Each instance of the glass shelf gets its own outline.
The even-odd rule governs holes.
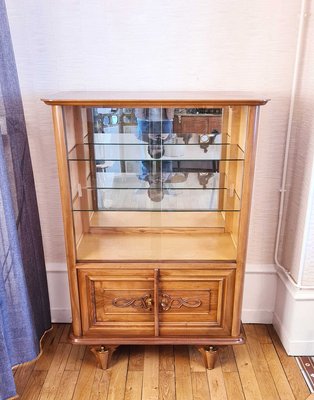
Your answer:
[[[101,231],[106,233],[111,230],[117,231],[118,230],[125,232],[130,230],[143,232],[146,231],[162,232],[165,228],[168,233],[170,229],[176,232],[182,231],[186,232],[196,232],[225,233],[225,220],[222,212],[199,212],[187,213],[183,211],[173,212],[159,212],[145,211],[136,214],[136,220],[134,220],[134,211],[116,211],[100,212],[96,211],[92,212],[76,212],[75,214],[83,213],[88,214],[88,218],[90,223],[90,232],[95,233]]]
[[[213,144],[221,144],[221,135],[214,133],[203,134],[192,132],[190,133],[182,133],[178,134],[174,133],[170,133],[146,134],[146,140],[141,140],[136,133],[92,133],[94,134],[84,136],[84,144],[91,145],[101,144],[106,145],[132,145],[147,144],[151,141],[161,141],[165,145],[176,145],[181,146],[188,145]],[[230,136],[226,133],[227,140],[225,144],[230,144]]]
[[[160,178],[162,180],[162,187],[166,189],[227,189],[221,186],[227,181],[227,177],[225,174],[216,172],[173,172],[169,173],[162,173],[156,176],[157,179],[157,183],[161,184]],[[152,177],[147,179],[143,179],[136,173],[107,172],[96,172],[97,187],[86,187],[86,189],[148,189],[153,182]]]
[[[92,160],[95,161],[148,161],[152,162],[169,161],[221,161],[225,160],[236,161],[240,161],[244,160],[244,152],[237,144],[214,144],[206,146],[175,145],[170,145],[166,144],[160,145],[136,144],[132,145],[126,144],[121,144],[114,146],[108,146],[101,144],[95,144],[91,145],[85,144],[78,144],[68,154],[68,161]]]
[[[139,188],[135,189],[123,188],[97,189],[80,189],[78,194],[73,203],[73,211],[92,211],[96,209],[99,211],[146,211],[183,211],[187,212],[200,211],[206,212],[215,211],[240,211],[241,200],[235,191],[230,191],[226,189],[215,189],[209,188],[205,189],[187,188],[165,188],[161,186],[152,186],[148,188]]]

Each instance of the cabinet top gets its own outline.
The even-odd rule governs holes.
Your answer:
[[[144,91],[138,92],[106,91],[74,91],[70,92],[60,92],[50,96],[40,99],[48,105],[58,105],[97,106],[115,106],[126,107],[130,106],[147,107],[152,106],[175,107],[223,106],[232,105],[245,105],[256,106],[265,104],[270,100],[264,97],[255,95],[254,93],[242,92],[226,92],[192,91],[162,92],[154,92]]]

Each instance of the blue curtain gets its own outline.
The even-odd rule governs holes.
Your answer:
[[[6,399],[16,394],[12,370],[12,366],[32,360],[40,353],[40,340],[45,331],[51,327],[49,302],[40,224],[34,183],[24,116],[18,80],[4,0],[0,0],[0,399]]]

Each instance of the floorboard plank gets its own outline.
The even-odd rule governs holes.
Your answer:
[[[53,324],[53,328],[44,336],[42,343],[43,354],[39,357],[35,364],[34,370],[44,370],[48,371],[54,357],[56,349],[58,345],[64,328],[63,324]]]
[[[174,400],[176,399],[175,390],[175,374],[173,370],[160,370],[159,375],[159,400]]]
[[[238,373],[238,369],[236,363],[234,354],[232,346],[224,346],[219,348],[218,354],[221,366],[223,372],[234,372]]]
[[[36,400],[38,399],[44,383],[48,372],[44,370],[43,371],[39,370],[34,370],[27,384],[23,393],[20,397],[21,400]]]
[[[88,400],[90,396],[97,368],[96,363],[95,357],[89,349],[85,352],[82,364],[79,374],[73,397],[73,400]]]
[[[162,371],[174,371],[174,355],[173,346],[169,345],[162,345],[164,346],[159,346],[159,369]]]
[[[143,371],[144,367],[144,346],[130,346],[129,364],[128,369],[130,371]]]
[[[193,399],[191,375],[188,347],[186,346],[174,346],[175,366],[175,373],[176,395],[176,400],[188,400]]]
[[[269,334],[267,327],[267,325],[263,324],[254,324],[255,328],[258,339],[260,343],[267,344],[271,344],[272,342],[272,340]]]
[[[129,348],[125,346],[120,346],[113,354],[112,360],[111,375],[110,383],[109,385],[108,400],[123,400],[125,391],[127,374],[129,355]]]
[[[61,399],[64,400],[71,400],[73,396],[79,374],[79,371],[66,371],[66,369],[63,373],[61,381],[57,392],[55,398],[57,400]]]
[[[248,350],[246,345],[234,345],[233,348],[241,382],[244,393],[246,399],[255,400],[264,400],[261,395],[259,387],[255,373],[252,364]]]
[[[52,400],[56,398],[57,392],[59,388],[65,368],[72,346],[69,344],[59,343],[49,369],[39,397],[40,400]]]
[[[110,369],[106,370],[103,370],[99,368],[97,368],[95,374],[93,383],[91,389],[91,393],[89,399],[90,400],[106,400],[108,395],[110,381],[111,375],[111,371]]]
[[[142,398],[143,373],[143,371],[135,370],[128,371],[126,384],[125,395],[124,400],[141,400]]]
[[[63,325],[63,329],[62,333],[60,337],[60,341],[58,342],[63,343],[69,343],[69,341],[68,341],[71,325],[69,324],[60,324]]]
[[[271,372],[270,372],[268,363],[266,359],[262,348],[262,344],[259,342],[257,333],[255,329],[255,325],[247,324],[244,328],[247,339],[247,346],[249,353],[250,357],[261,394],[263,399],[272,400],[280,400]]]
[[[228,400],[245,400],[243,390],[238,372],[234,372],[230,371],[231,372],[223,372],[223,376],[226,389],[227,395]]]
[[[213,400],[228,400],[222,369],[220,363],[219,356],[215,364],[215,368],[211,370],[207,370],[207,376],[209,387],[210,395]]]
[[[189,353],[190,367],[192,372],[206,372],[206,368],[205,367],[203,358],[200,352],[196,347],[197,346],[189,346]]]
[[[73,345],[67,362],[66,367],[65,369],[71,371],[79,371],[81,368],[85,353],[85,351],[91,351],[88,349],[86,349],[86,346],[74,345]]]
[[[144,400],[158,400],[159,386],[159,351],[158,346],[145,346],[144,363],[143,381],[142,398]]]
[[[270,336],[275,347],[276,351],[286,375],[293,393],[296,400],[303,400],[307,398],[310,394],[309,388],[306,384],[301,372],[294,357],[288,356],[275,330],[272,325],[268,325],[267,328]]]
[[[14,376],[16,383],[16,390],[19,396],[23,396],[22,395],[33,373],[35,365],[35,362],[31,362],[24,365],[20,365],[16,370]]]
[[[287,377],[281,364],[273,344],[261,344],[264,353],[268,363],[270,371],[274,381],[280,397],[280,399],[285,400],[294,400],[294,396],[288,381]]]
[[[193,395],[193,399],[196,400],[207,400],[211,399],[211,396],[210,396],[208,383],[206,370],[204,368],[204,371],[200,372],[199,371],[193,372],[191,372],[192,389]],[[215,399],[214,396],[213,399]]]

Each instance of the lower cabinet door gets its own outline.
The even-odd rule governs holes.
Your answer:
[[[230,335],[232,318],[232,312],[234,297],[234,288],[235,268],[221,268],[211,269],[174,269],[160,268],[158,273],[153,268],[147,269],[117,269],[101,268],[97,269],[79,268],[78,272],[83,335],[94,337],[113,337],[184,336],[213,337]]]
[[[134,336],[147,336],[154,335],[154,309],[153,305],[154,293],[154,275],[153,270],[121,270],[115,271],[103,269],[80,269],[78,273],[79,279],[80,296],[83,334],[89,336],[100,336],[98,335],[123,337]]]
[[[230,335],[231,329],[233,301],[234,299],[234,284],[235,270],[231,269],[217,270],[161,270],[159,278],[159,332],[160,336],[211,336]]]

